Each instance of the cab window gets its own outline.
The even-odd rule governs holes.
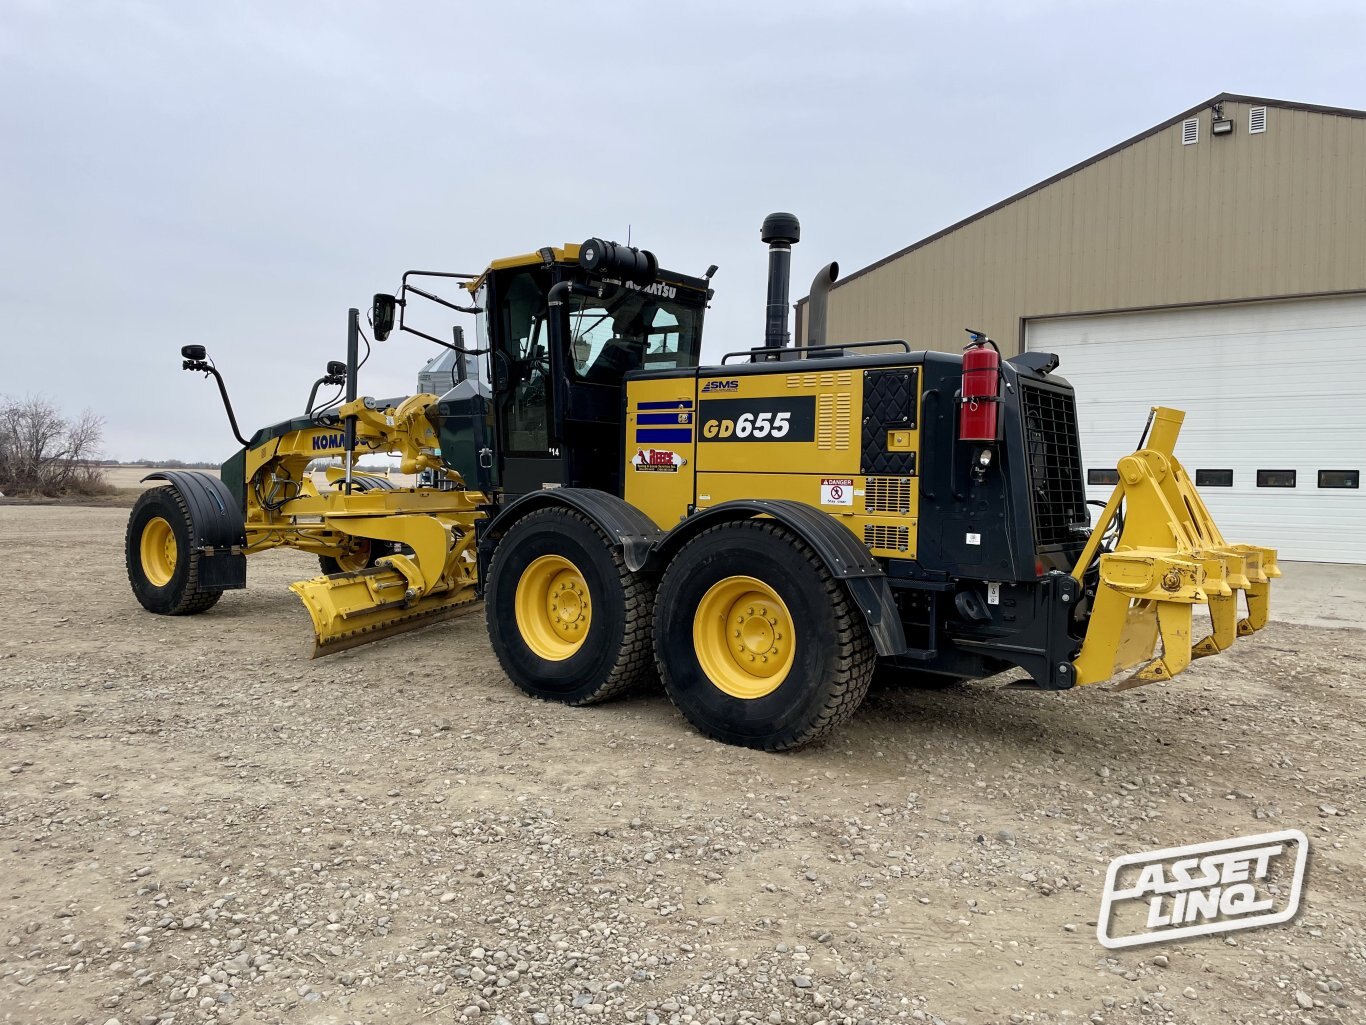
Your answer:
[[[574,371],[582,380],[615,385],[629,371],[642,368],[672,369],[697,365],[701,310],[678,302],[623,288],[602,299],[580,299],[573,309],[569,320]]]

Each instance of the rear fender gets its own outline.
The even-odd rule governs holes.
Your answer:
[[[158,480],[165,481],[182,495],[190,512],[194,534],[193,543],[201,556],[199,579],[204,587],[225,590],[246,587],[245,522],[232,491],[217,476],[195,471],[164,470],[152,473],[143,478],[143,482]]]
[[[556,488],[527,494],[503,508],[490,518],[477,523],[480,590],[487,577],[487,568],[498,542],[516,522],[533,512],[548,508],[571,508],[592,521],[621,552],[627,567],[634,572],[656,568],[650,556],[665,534],[643,512],[616,496],[599,490],[576,488]]]

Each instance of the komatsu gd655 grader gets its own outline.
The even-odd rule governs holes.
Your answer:
[[[241,437],[222,379],[200,345],[183,348],[184,368],[215,376],[240,446],[218,475],[163,471],[131,512],[125,552],[132,589],[144,608],[169,616],[206,612],[224,590],[245,587],[246,556],[286,546],[317,554],[324,574],[292,585],[313,618],[318,655],[483,606],[491,643],[508,677],[531,696],[577,705],[603,701],[655,676],[695,728],[725,742],[772,750],[796,747],[831,731],[859,707],[876,666],[939,678],[981,678],[1018,667],[1027,686],[1059,691],[1137,669],[1129,683],[1166,679],[1266,624],[1275,551],[1225,541],[1174,452],[1183,413],[1155,406],[1138,449],[1118,462],[1119,482],[1104,509],[1089,515],[1073,390],[1050,355],[1030,352],[1002,360],[986,335],[973,332],[964,354],[920,350],[904,341],[826,342],[824,306],[834,263],[814,283],[805,345],[787,345],[788,267],[800,227],[790,214],[770,215],[761,232],[771,251],[765,344],[699,365],[713,267],[703,278],[661,269],[651,253],[595,239],[495,261],[478,276],[408,271],[397,294],[375,295],[369,318],[377,341],[399,328],[459,351],[456,377],[447,393],[378,399],[357,394],[361,318],[350,310],[346,361],[330,363],[302,414]],[[475,317],[478,343],[467,347],[459,327],[447,340],[415,327],[409,306],[418,301]],[[385,453],[425,484],[404,487],[356,470],[358,458]],[[345,389],[339,405],[314,405],[320,385]],[[1208,608],[1208,635],[1192,636],[1195,607]],[[341,457],[320,481],[310,470],[320,457]],[[466,290],[459,303],[439,294],[441,283]]]

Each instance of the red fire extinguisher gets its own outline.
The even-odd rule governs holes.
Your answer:
[[[959,432],[960,440],[978,442],[993,442],[997,440],[1000,381],[1000,355],[997,345],[983,333],[968,329],[972,342],[964,349]]]

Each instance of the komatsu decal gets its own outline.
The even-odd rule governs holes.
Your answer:
[[[624,287],[647,294],[669,299],[675,299],[677,295],[677,288],[658,281],[647,286],[642,286],[628,281],[622,283]]]
[[[341,449],[345,447],[345,439],[343,434],[326,434],[324,435],[314,435],[312,438],[312,447],[314,451],[322,450]]]

